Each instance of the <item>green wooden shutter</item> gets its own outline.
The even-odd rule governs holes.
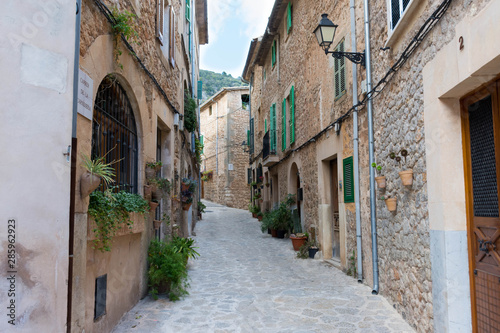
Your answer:
[[[276,152],[276,113],[275,115],[276,108],[276,104],[273,104],[270,109],[270,118],[271,138],[270,150],[274,152]]]
[[[250,146],[250,130],[247,130],[247,146]]]
[[[264,123],[265,129],[264,133],[267,133],[267,119],[264,119]]]
[[[247,182],[249,185],[252,181],[252,170],[253,169],[249,168],[247,170]]]
[[[335,87],[335,98],[338,98],[342,96],[345,92],[345,60],[342,56],[340,59],[335,59],[334,62]],[[342,40],[338,45],[335,50],[335,51],[340,52],[344,52],[344,41]]]
[[[254,152],[254,118],[252,118],[250,122],[250,153],[253,154]]]
[[[290,144],[294,143],[295,141],[295,106],[294,99],[295,101],[294,94],[294,87],[293,85],[290,91],[290,99],[289,97],[290,105]]]
[[[291,30],[292,24],[292,6],[291,2],[288,3],[287,12],[287,33],[289,34]]]
[[[203,81],[199,80],[201,81],[198,81],[198,90],[197,97],[198,99],[202,99],[202,93]]]
[[[190,21],[190,1],[192,0],[186,0],[185,14],[187,22],[188,21]]]
[[[276,62],[276,40],[274,40],[272,46],[272,66],[274,66]]]
[[[283,152],[286,148],[286,130],[287,126],[286,119],[286,97],[283,101],[282,106],[282,150]]]
[[[351,156],[349,157],[348,157],[343,160],[344,192],[344,201],[345,203],[349,203],[354,202],[354,188],[353,165],[353,157]]]

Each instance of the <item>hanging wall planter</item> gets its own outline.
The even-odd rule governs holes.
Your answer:
[[[150,209],[150,211],[155,211],[159,204],[159,203],[154,201],[150,201],[149,203]]]
[[[151,198],[152,194],[152,190],[151,186],[147,185],[145,185],[144,188],[144,198],[148,199]]]
[[[379,177],[375,177],[375,181],[376,181],[378,189],[379,188],[385,188],[386,186],[386,177],[384,176],[377,176]]]
[[[87,171],[81,176],[80,187],[81,197],[84,198],[90,195],[99,185],[101,181],[101,177],[91,173]]]
[[[412,185],[413,179],[413,171],[414,170],[410,169],[408,170],[407,170],[399,172],[399,175],[402,181],[403,185],[407,186]]]
[[[388,210],[391,211],[391,212],[396,210],[397,204],[397,199],[395,198],[389,198],[385,199],[385,202]]]
[[[155,230],[159,230],[161,226],[162,221],[160,220],[154,220],[153,223],[154,224],[154,228]]]
[[[193,203],[184,203],[182,204],[182,208],[184,211],[188,211],[190,208],[192,204]]]

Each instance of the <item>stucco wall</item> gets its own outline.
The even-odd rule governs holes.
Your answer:
[[[6,0],[0,3],[0,59],[0,70],[2,77],[0,84],[1,109],[0,114],[0,171],[2,182],[0,193],[0,252],[2,256],[0,267],[0,302],[2,316],[0,331],[5,332],[65,332],[67,300],[70,170],[70,164],[65,155],[71,143],[73,89],[72,91],[75,30],[75,3],[62,1],[24,2]],[[8,230],[15,232],[15,254],[15,262],[7,262]],[[15,311],[6,308],[15,303]],[[7,225],[16,226],[9,230]],[[15,314],[15,318],[6,315]]]

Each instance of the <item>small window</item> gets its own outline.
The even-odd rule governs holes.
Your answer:
[[[210,105],[209,108],[209,116],[213,115],[212,114],[212,105]]]
[[[293,21],[293,7],[291,2],[288,3],[287,12],[287,33],[289,34],[291,31]]]
[[[343,56],[339,59],[334,58],[334,65],[335,87],[335,99],[337,99],[344,95],[346,91],[345,86],[346,84],[345,79],[346,75],[345,70],[345,60]],[[336,52],[344,52],[344,40],[342,40],[335,49]]]
[[[274,40],[272,46],[272,64],[273,68],[276,62],[276,50],[277,52],[276,40]]]
[[[98,319],[102,316],[106,314],[106,303],[107,281],[107,274],[97,277],[95,284],[95,293],[94,316],[94,320]]]
[[[400,20],[408,6],[411,1],[412,0],[390,0],[389,12],[390,30],[394,30],[394,29]]]
[[[343,165],[344,187],[344,202],[346,203],[350,203],[354,202],[354,187],[353,164],[353,157],[351,156],[346,158],[343,161]]]
[[[242,95],[241,96],[242,104],[242,108],[243,110],[247,110],[249,105],[249,96],[248,94],[244,94]]]

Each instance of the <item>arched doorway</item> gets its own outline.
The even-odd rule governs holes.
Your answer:
[[[118,190],[123,190],[134,193],[138,192],[138,147],[136,122],[130,102],[124,89],[120,84],[115,76],[109,75],[103,79],[98,89],[95,100],[92,127],[92,150],[91,152],[92,160],[104,156],[107,163],[116,162],[112,166],[115,170],[115,182],[112,184],[116,186]]]
[[[300,173],[297,164],[293,163],[290,169],[288,180],[288,193],[294,195],[295,195],[296,200],[295,204],[291,206],[292,212],[292,218],[294,226],[294,232],[305,232],[305,227],[304,222],[302,216],[302,189],[300,183]]]

